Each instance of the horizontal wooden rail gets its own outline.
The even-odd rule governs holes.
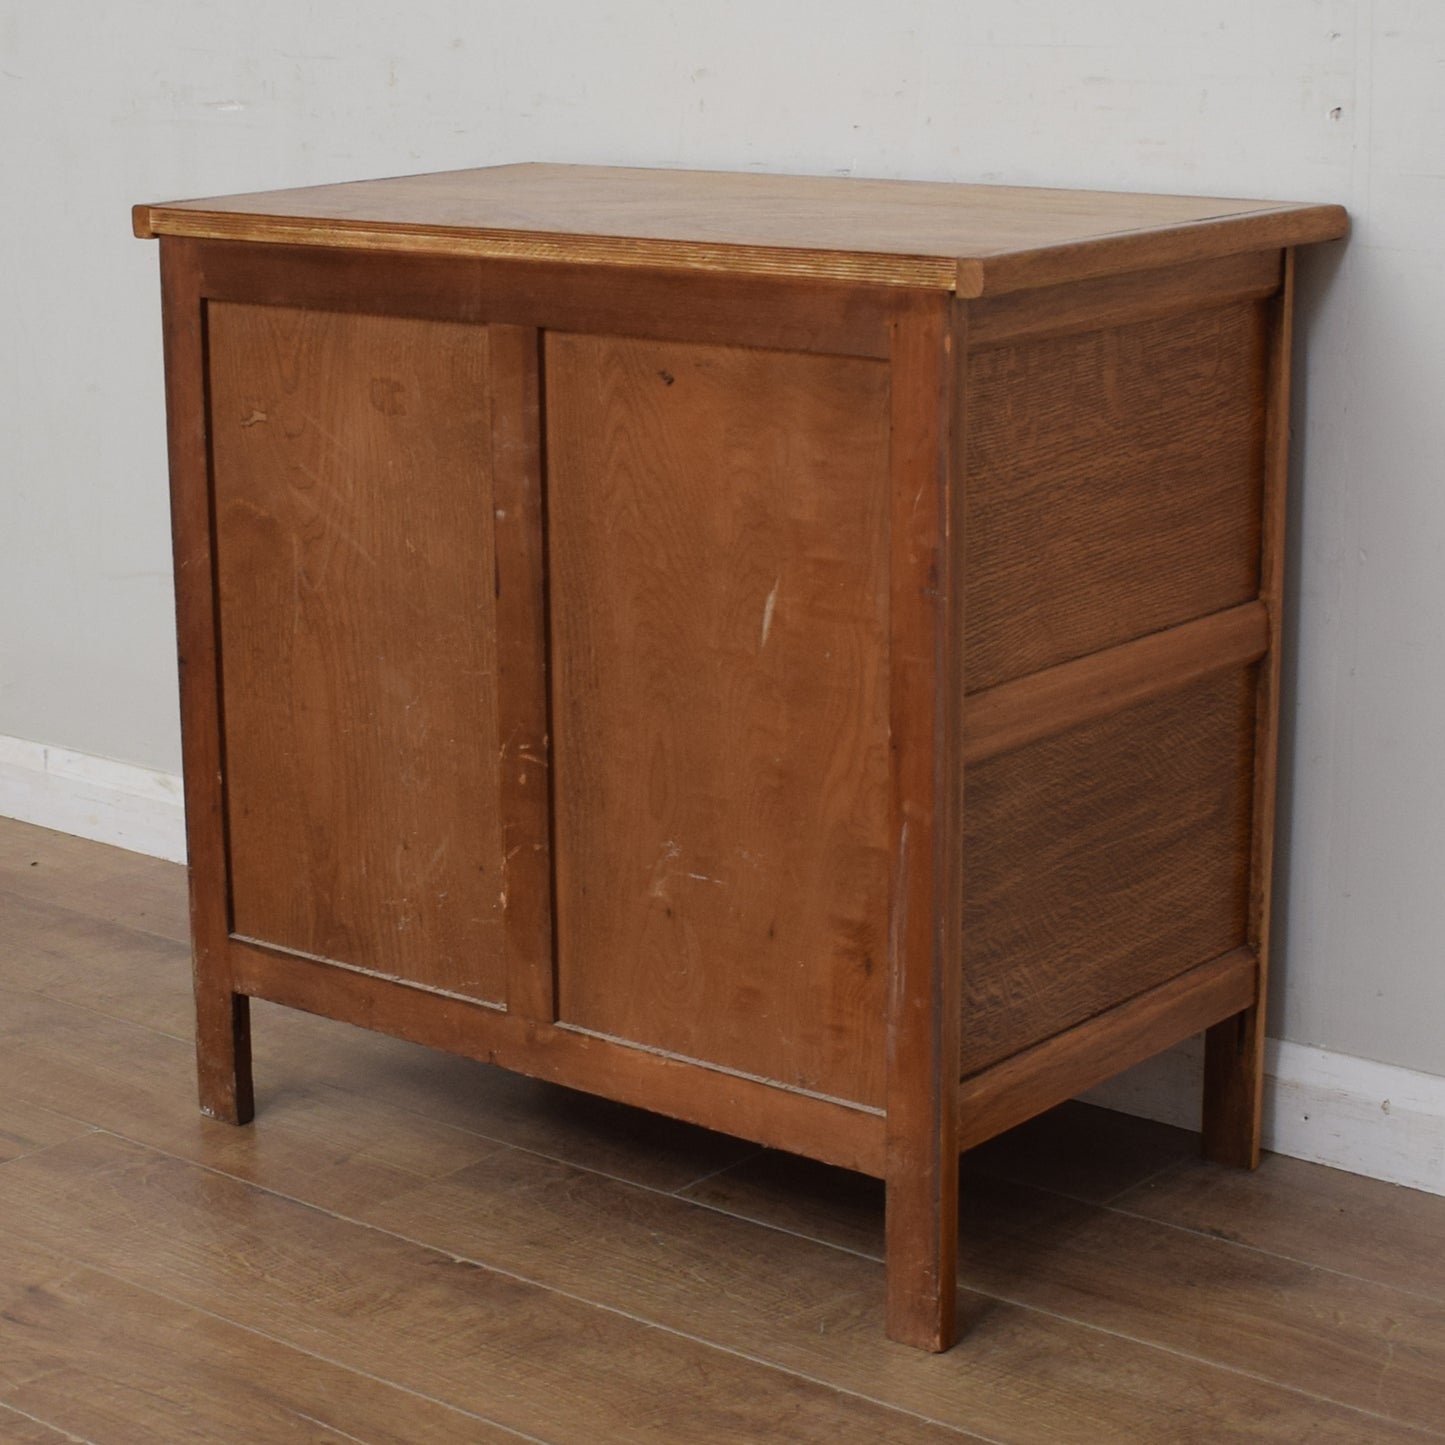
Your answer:
[[[1255,601],[970,695],[964,702],[963,749],[965,764],[975,763],[1177,690],[1210,675],[1256,662],[1268,646],[1268,614],[1263,604]]]
[[[566,1027],[528,1022],[499,1008],[232,935],[228,945],[235,991],[371,1029],[384,1020],[385,1033],[539,1078],[878,1177],[884,1173],[884,1119],[881,1111],[820,1096]]]
[[[969,352],[1138,323],[1160,317],[1261,299],[1278,290],[1282,278],[1281,251],[1264,250],[1059,286],[1048,286],[976,300],[968,304]]]
[[[970,1148],[1252,1005],[1257,994],[1258,959],[1251,949],[1239,948],[1211,960],[1112,1009],[961,1081],[959,1092],[959,1149]]]

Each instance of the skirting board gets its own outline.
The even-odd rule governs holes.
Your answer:
[[[1445,1196],[1445,1079],[1289,1042],[1268,1041],[1264,1147],[1280,1153]],[[174,861],[185,861],[181,781],[179,776],[0,735],[0,815]],[[1203,1065],[1201,1041],[1191,1041],[1114,1078],[1083,1096],[1089,1102],[1197,1130]]]
[[[172,861],[184,862],[186,856],[181,778],[177,775],[11,737],[0,735],[0,815]]]

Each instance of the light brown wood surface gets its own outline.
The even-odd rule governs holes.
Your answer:
[[[969,295],[1334,238],[1344,234],[1346,214],[1337,206],[916,182],[524,164],[135,207],[135,233],[564,261],[809,276],[946,289]]]
[[[203,1102],[219,1118],[250,1115],[248,997],[278,1001],[887,1177],[889,1335],[932,1350],[953,1341],[959,1077],[976,1140],[1194,1029],[1210,1027],[1205,1140],[1214,1156],[1251,1164],[1257,1142],[1278,658],[1290,246],[1340,233],[1337,209],[1171,198],[523,166],[149,209],[137,219],[163,236],[170,364],[171,402],[181,633],[192,660],[186,702]]]
[[[13,823],[0,825],[0,1099],[69,1122],[45,1147],[0,1164],[0,1439],[286,1440],[632,1442],[651,1439],[988,1440],[1040,1445],[1268,1440],[1283,1445],[1416,1445],[1442,1438],[1445,1200],[1270,1156],[1255,1177],[1195,1161],[1192,1135],[1075,1105],[965,1156],[964,1310],[971,1344],[941,1358],[878,1342],[883,1195],[880,1184],[306,1015],[256,1005],[265,1131],[234,1130],[193,1112],[187,949],[167,935],[184,909],[184,870]],[[146,897],[142,927],[118,921]]]
[[[233,932],[271,944],[498,1003],[506,999],[494,566],[488,331],[449,323],[213,303],[208,310],[210,414],[226,767],[226,817]]]
[[[550,333],[546,348],[559,1012],[567,1024],[864,1104],[882,1105],[888,902],[887,519],[888,371],[878,362]]]

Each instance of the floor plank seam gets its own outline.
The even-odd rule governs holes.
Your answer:
[[[84,1268],[126,1287],[164,1300],[186,1311],[190,1311],[323,1364],[448,1411],[459,1416],[503,1431],[530,1445],[555,1445],[555,1442],[528,1433],[486,1416],[309,1348],[294,1341],[228,1316],[149,1284],[139,1283],[114,1270],[75,1256],[75,1262]],[[178,1158],[159,1150],[154,1152],[169,1158]],[[36,1420],[42,1425],[50,1422]]]
[[[1193,1161],[1187,1158],[1173,1160],[1141,1178],[1130,1183],[1103,1199],[1087,1200],[1079,1200],[1085,1203],[1093,1203],[1104,1208],[1114,1208],[1116,1203],[1137,1190],[1146,1188],[1171,1174],[1182,1170]]]
[[[99,1127],[54,1110],[50,1110],[57,1115],[81,1126],[79,1130],[65,1139],[57,1140],[0,1160],[0,1167],[23,1160],[33,1160],[45,1154],[89,1135],[106,1132]]]
[[[1370,1277],[1236,1239],[1205,1229],[1182,1224],[1110,1205],[1105,1207],[1112,1213],[1146,1224],[1160,1227],[1270,1259],[1278,1260],[1322,1274],[1379,1289],[1388,1290],[1433,1306],[1445,1306],[1445,1295],[1413,1289],[1408,1286],[1384,1282]]]
[[[1349,1402],[1322,1395],[1285,1380],[1280,1380],[1152,1340],[1027,1302],[1008,1295],[992,1293],[960,1280],[960,1288],[979,1299],[1003,1304],[1163,1353],[1284,1390],[1319,1404],[1327,1404],[1417,1431],[1431,1439],[1445,1439],[1445,1431],[1438,1431]],[[859,1250],[851,1250],[835,1244],[830,1246],[883,1266],[883,1256]],[[762,1223],[746,1215],[711,1205],[701,1205],[729,1217],[755,1224]],[[815,1243],[823,1243],[795,1231],[778,1230]],[[1206,1234],[1215,1243],[1231,1243]],[[966,1336],[960,1347],[967,1348]]]
[[[98,1131],[325,1215],[428,1250],[457,1262],[485,1269],[506,1277],[731,1355],[955,1432],[957,1428],[921,1413],[830,1382],[687,1332],[650,1320],[626,1310],[544,1282],[521,1273],[447,1250],[413,1237],[321,1206],[274,1188],[177,1155],[112,1130]],[[1333,1406],[1420,1432],[1427,1439],[1445,1439],[1445,1433],[1281,1380],[1185,1350],[1004,1295],[991,1293],[962,1282],[960,1286],[983,1301],[994,1301],[1243,1378],[1288,1391],[1302,1399]],[[710,1204],[688,1199],[686,1203],[757,1227],[761,1227],[883,1266],[882,1256],[843,1246]],[[672,1197],[665,1191],[528,1150],[520,1150],[663,1197]],[[1214,1243],[1231,1243],[1206,1235]]]
[[[87,1437],[77,1435],[49,1421],[25,1411],[9,1401],[0,1398],[0,1405],[15,1415],[54,1433],[58,1436],[77,1445],[97,1445]]]
[[[767,1152],[766,1148],[760,1146],[744,1157],[707,1172],[696,1178],[692,1179],[670,1192],[674,1197],[686,1198],[686,1191],[693,1189],[708,1181],[760,1158]],[[687,1197],[687,1202],[695,1203],[699,1202]]]
[[[104,913],[55,901],[49,898],[37,900],[25,890],[17,890],[0,882],[0,899],[9,898],[22,902],[32,902],[41,901],[42,905],[103,926],[143,934],[147,937],[161,940],[182,949],[190,950],[190,939],[113,917],[107,917]]]
[[[648,1319],[623,1308],[536,1279],[516,1271],[453,1251],[400,1232],[317,1205],[269,1186],[239,1178],[213,1166],[180,1156],[110,1130],[98,1130],[109,1136],[194,1168],[202,1170],[339,1221],[412,1246],[462,1265],[482,1270],[629,1321],[645,1328],[674,1336],[778,1374],[802,1381],[840,1396],[860,1401],[893,1414],[897,1414],[943,1430],[978,1445],[1010,1445],[1010,1443],[953,1425],[905,1406],[876,1397],[681,1329]],[[292,1348],[300,1348],[288,1341],[267,1335],[265,1331],[252,1331]],[[172,1298],[161,1291],[152,1291],[167,1299]],[[358,1374],[367,1373],[342,1365]],[[187,1304],[182,1300],[173,1300],[179,1304]],[[122,1283],[130,1283],[118,1275]]]
[[[961,1283],[961,1288],[985,1298],[1048,1317],[1235,1376],[1282,1390],[1321,1405],[1327,1405],[1396,1427],[1415,1431],[1427,1440],[1445,1439],[1445,1432],[1334,1397],[1323,1395],[1286,1380],[1280,1380],[1221,1361],[1194,1354],[1174,1346],[1087,1321],[1003,1295],[989,1295]]]
[[[7,990],[41,1000],[52,1005],[71,1008],[95,1017],[137,1028],[159,1037],[194,1048],[194,1036],[176,1034],[134,1018],[109,1012],[87,1004],[12,982],[0,981],[0,991]]]

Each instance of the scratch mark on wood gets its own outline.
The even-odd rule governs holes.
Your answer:
[[[760,650],[766,646],[773,619],[780,579],[775,582],[766,599],[762,620],[760,644]]]

